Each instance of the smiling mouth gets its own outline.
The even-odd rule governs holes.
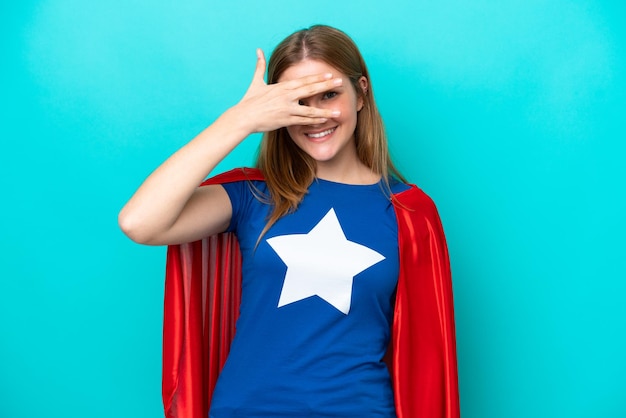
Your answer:
[[[331,128],[321,132],[317,133],[309,133],[305,134],[307,137],[315,139],[319,139],[329,135],[333,133],[335,131],[336,127],[335,128]]]

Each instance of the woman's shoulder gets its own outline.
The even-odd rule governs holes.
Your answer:
[[[413,216],[426,216],[427,218],[438,217],[438,211],[435,203],[431,197],[423,190],[418,186],[414,184],[401,182],[398,183],[403,186],[403,190],[397,192],[393,191],[393,199],[396,204],[396,207],[403,209],[409,209]]]
[[[389,188],[392,194],[396,194],[404,192],[415,186],[413,185],[405,182],[393,176],[389,176],[388,178],[388,182]]]

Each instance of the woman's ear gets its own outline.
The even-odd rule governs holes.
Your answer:
[[[368,88],[368,79],[363,76],[361,76],[358,81],[358,83],[361,89],[361,94],[358,94],[357,103],[357,111],[359,111],[363,108],[364,102],[364,98],[367,94]]]

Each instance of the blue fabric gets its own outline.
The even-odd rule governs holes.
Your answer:
[[[212,400],[210,418],[254,417],[395,417],[392,391],[387,369],[382,360],[388,344],[393,313],[393,299],[398,273],[397,225],[393,207],[380,185],[348,185],[316,179],[296,211],[278,220],[256,246],[258,237],[266,222],[271,207],[257,198],[268,193],[264,182],[236,182],[223,185],[231,199],[233,214],[229,230],[236,233],[242,250],[243,260],[242,300],[236,334],[229,357],[218,381]],[[314,294],[278,307],[289,267],[267,240],[291,234],[309,234],[323,220],[334,216],[337,220],[346,239],[364,251],[372,250],[384,258],[354,276],[350,291],[349,310],[346,314],[324,298]],[[332,273],[337,265],[320,260],[319,265],[308,266],[316,272]],[[397,193],[409,188],[402,183],[392,182],[392,192]]]

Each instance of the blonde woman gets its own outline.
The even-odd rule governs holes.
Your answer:
[[[367,68],[358,48],[346,34],[334,28],[320,25],[293,33],[277,46],[269,60],[267,84],[264,80],[266,65],[263,53],[258,51],[256,70],[245,97],[154,171],[120,212],[119,221],[124,232],[136,242],[153,245],[169,244],[164,333],[164,402],[167,416],[180,418],[281,417],[455,417],[459,416],[453,310],[449,266],[445,240],[434,204],[419,188],[408,184],[390,161],[383,123],[377,109]],[[256,168],[235,170],[212,178],[197,187],[238,144],[254,132],[264,132]]]

